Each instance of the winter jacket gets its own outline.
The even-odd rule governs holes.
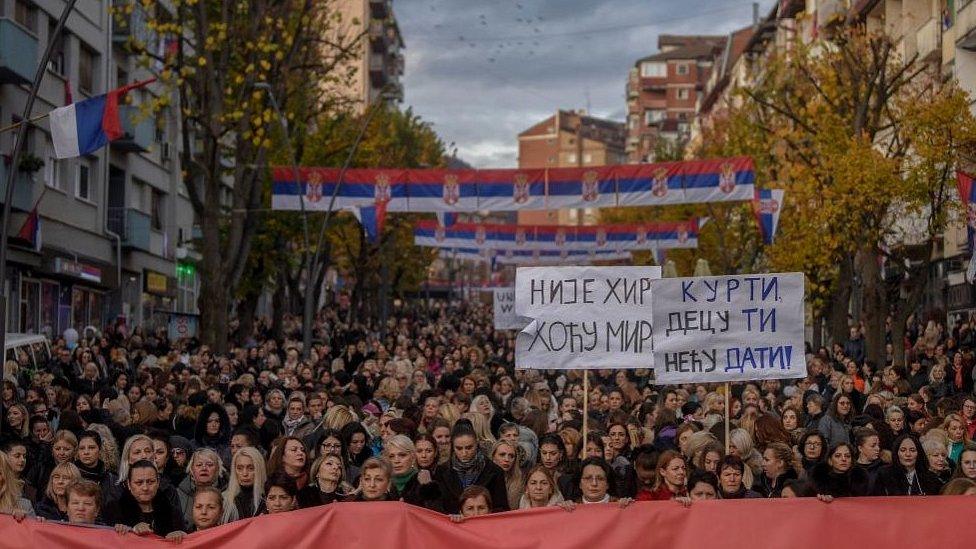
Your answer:
[[[817,427],[827,440],[827,444],[828,448],[840,442],[850,443],[850,425],[828,413],[823,416],[820,420]]]
[[[77,461],[75,463],[81,473],[82,478],[97,483],[101,490],[101,504],[100,508],[104,511],[109,503],[117,499],[120,495],[121,490],[118,484],[116,475],[106,469],[103,462],[100,459],[95,467],[87,467]]]
[[[171,532],[180,531],[185,531],[186,525],[180,509],[164,493],[158,492],[152,502],[153,509],[151,514],[144,514],[135,499],[127,489],[121,495],[119,499],[111,503],[103,513],[109,525],[122,524],[132,527],[139,523],[144,522],[148,523],[155,534],[164,537]]]
[[[916,469],[914,481],[910,484],[904,469],[897,465],[892,464],[881,467],[874,490],[874,495],[884,496],[923,495],[939,495],[942,486],[939,480],[934,474],[927,470]]]
[[[441,491],[438,483],[433,481],[426,484],[421,484],[415,474],[401,490],[396,494],[399,499],[406,503],[437,511],[442,511],[441,495]]]
[[[307,508],[330,504],[338,501],[342,501],[348,496],[337,491],[329,493],[320,491],[319,486],[307,485],[298,492],[298,504],[300,508]]]
[[[829,495],[836,497],[853,497],[870,495],[871,486],[868,473],[863,469],[855,466],[845,473],[837,473],[826,463],[819,463],[812,470],[811,479],[818,494]]]
[[[786,482],[797,478],[797,474],[792,468],[788,468],[784,473],[780,475],[774,480],[770,480],[764,472],[756,476],[752,489],[763,497],[772,498],[777,498],[781,497],[782,490]]]
[[[36,515],[47,520],[58,521],[67,521],[68,518],[66,513],[61,512],[56,502],[45,495],[37,504],[35,508]]]
[[[451,466],[451,462],[447,461],[435,469],[434,478],[440,488],[443,511],[449,514],[460,514],[460,497],[463,490],[460,478]],[[502,469],[489,460],[485,461],[485,466],[473,484],[485,487],[490,493],[493,505],[492,512],[508,511],[509,509],[505,479]]]
[[[866,486],[863,495],[870,495],[875,493],[875,485],[876,485],[880,469],[885,465],[883,461],[880,458],[867,465],[856,463],[855,462],[854,469],[858,469],[866,475],[865,478]]]

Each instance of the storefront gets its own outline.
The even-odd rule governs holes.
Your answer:
[[[102,267],[88,263],[56,256],[49,257],[37,268],[24,268],[8,274],[6,282],[11,310],[8,318],[11,331],[26,333],[40,333],[55,338],[71,326],[80,332],[90,325],[102,330],[106,321],[107,307]]]
[[[142,326],[147,331],[153,331],[160,327],[169,328],[170,314],[176,310],[177,283],[175,278],[156,271],[145,269],[143,273],[142,314]]]

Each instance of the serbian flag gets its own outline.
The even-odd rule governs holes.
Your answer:
[[[379,201],[375,205],[355,208],[353,210],[355,216],[365,231],[369,242],[374,244],[378,242],[385,223],[386,211],[386,201]]]
[[[27,242],[35,251],[40,252],[42,244],[41,239],[41,221],[38,214],[37,205],[31,211],[16,236],[17,239]]]
[[[773,243],[778,225],[780,214],[782,210],[785,191],[780,189],[763,189],[756,190],[753,202],[753,209],[764,243],[768,245]]]
[[[441,227],[448,228],[452,227],[453,225],[457,223],[458,215],[456,212],[449,212],[439,211],[435,212],[437,219],[438,223]]]
[[[974,176],[961,171],[957,173],[957,187],[961,201],[965,204],[967,213],[966,217],[966,221],[968,240],[968,249],[972,254],[974,247],[974,231],[976,231],[976,185],[973,184],[974,180]]]
[[[52,138],[56,158],[61,159],[81,156],[89,154],[124,135],[119,110],[120,99],[130,90],[147,85],[156,79],[149,79],[110,91],[106,94],[94,97],[53,110],[49,114]]]

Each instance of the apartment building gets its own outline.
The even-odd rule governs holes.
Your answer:
[[[404,73],[405,61],[403,52],[405,45],[394,13],[392,0],[336,0],[331,7],[341,15],[335,32],[345,40],[360,36],[359,55],[337,71],[341,74],[351,73],[350,81],[341,85],[336,91],[360,109],[381,100],[397,103],[402,102],[404,94],[401,79]]]
[[[662,139],[673,143],[686,141],[690,135],[691,126],[696,116],[700,93],[711,75],[715,58],[725,45],[725,36],[694,36],[660,35],[658,39],[659,53],[637,60],[630,71],[626,87],[628,111],[626,151],[630,162],[654,162],[655,151]]]
[[[129,102],[120,109],[125,136],[88,156],[56,161],[46,119],[37,121],[29,130],[24,159],[16,166],[9,165],[16,131],[0,133],[0,186],[5,184],[7,170],[17,171],[10,228],[14,235],[36,205],[42,225],[39,249],[12,240],[3,288],[8,299],[8,331],[60,334],[67,328],[99,327],[121,317],[131,326],[164,327],[177,316],[191,318],[198,312],[196,300],[199,283],[190,242],[195,221],[181,177],[178,149],[178,120],[172,108],[154,115],[141,112],[139,107],[159,91],[152,86],[129,93]],[[79,2],[54,46],[33,111],[34,117],[66,104],[68,88],[75,103],[148,76],[124,46],[131,32],[152,40],[141,6],[121,24],[109,14],[109,0]],[[0,0],[0,128],[20,122],[32,79],[66,2],[59,0]]]
[[[591,116],[583,110],[570,111],[558,110],[555,114],[536,124],[519,134],[519,168],[572,167],[599,166],[626,163],[624,124]],[[588,209],[572,209],[518,212],[518,222],[522,224],[592,224],[597,222],[597,210]]]

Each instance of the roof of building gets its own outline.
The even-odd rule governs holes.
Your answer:
[[[639,66],[641,63],[651,61],[688,60],[710,59],[721,49],[721,45],[708,42],[701,42],[679,47],[668,51],[663,51],[637,60],[634,66]]]
[[[585,138],[606,143],[612,146],[623,148],[626,137],[626,127],[624,123],[595,117],[585,114],[561,109],[557,112],[561,131],[576,133],[578,121],[582,122],[581,133]],[[557,115],[553,115],[533,125],[518,135],[519,138],[535,135],[544,135],[553,132],[554,120]]]
[[[722,35],[682,35],[662,34],[658,36],[658,48],[663,49],[670,47],[681,47],[697,43],[706,43],[721,44],[726,37]]]

